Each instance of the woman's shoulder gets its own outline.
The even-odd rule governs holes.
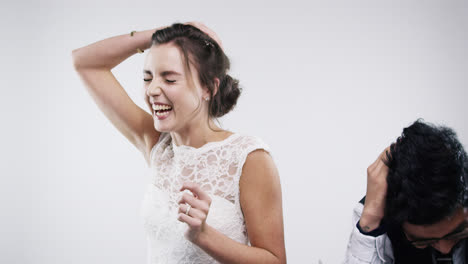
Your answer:
[[[270,155],[270,149],[268,145],[261,138],[257,136],[240,133],[234,133],[235,139],[233,139],[229,145],[232,155],[235,155],[242,165],[246,160],[253,152],[257,152],[260,151],[265,153],[262,154]]]
[[[234,143],[244,149],[258,148],[262,148],[266,150],[269,150],[269,146],[266,144],[264,140],[257,136],[239,133],[236,133],[237,137],[233,142]]]

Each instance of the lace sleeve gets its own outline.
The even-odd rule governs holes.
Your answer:
[[[263,150],[267,152],[271,156],[270,149],[267,144],[257,137],[250,136],[244,138],[242,143],[239,145],[242,150],[239,165],[239,169],[235,178],[236,182],[236,196],[235,198],[237,210],[243,215],[242,209],[240,203],[240,191],[239,184],[241,175],[242,177],[242,172],[244,164],[249,154],[257,150]]]

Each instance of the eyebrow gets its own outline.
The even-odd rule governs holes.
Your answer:
[[[163,71],[161,74],[161,76],[165,76],[174,75],[182,76],[182,74],[178,72],[174,71]],[[152,75],[152,72],[148,70],[143,70],[143,73],[146,74]]]

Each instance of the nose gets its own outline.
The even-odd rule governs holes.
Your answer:
[[[146,94],[148,97],[160,95],[162,93],[162,89],[158,82],[156,81],[154,81],[150,83],[146,90]]]
[[[437,242],[432,247],[438,251],[443,254],[447,254],[450,253],[450,252],[455,245],[456,243],[456,241],[445,240],[441,240]]]

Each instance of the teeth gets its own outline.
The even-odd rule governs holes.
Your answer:
[[[162,112],[155,111],[155,113],[156,115],[162,117],[160,116],[165,116],[169,114],[169,112],[168,111]]]
[[[162,110],[169,110],[173,108],[171,106],[163,105],[155,105],[153,104],[152,106],[153,110],[159,111]]]

